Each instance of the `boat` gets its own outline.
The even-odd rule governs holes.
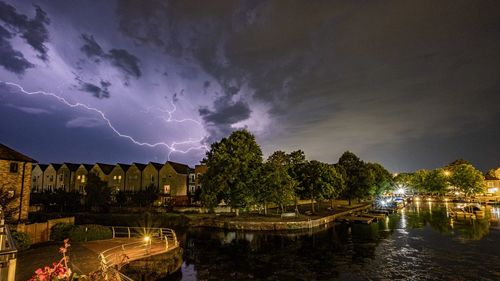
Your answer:
[[[482,206],[478,204],[469,204],[465,205],[459,205],[454,208],[450,213],[450,215],[456,218],[484,218],[485,216],[485,211],[484,211]]]

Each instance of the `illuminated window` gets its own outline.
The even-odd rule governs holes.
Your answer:
[[[77,180],[80,180],[81,178],[81,176],[79,174],[77,177]]]
[[[114,177],[113,175],[113,179],[116,180],[117,178],[116,174]]]
[[[122,178],[122,176],[120,174],[118,177],[118,180],[121,180]]]
[[[81,182],[84,183],[85,181],[85,175],[82,175]]]

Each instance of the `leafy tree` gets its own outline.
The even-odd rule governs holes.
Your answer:
[[[295,197],[295,187],[297,184],[295,180],[287,173],[287,168],[284,164],[280,164],[280,161],[275,161],[271,160],[263,164],[261,171],[261,188],[258,196],[260,200],[264,205],[265,214],[267,214],[267,203],[272,202],[281,207],[281,211],[284,212],[284,206],[293,201]]]
[[[88,176],[88,180],[85,189],[85,194],[86,192],[85,199],[86,207],[95,210],[99,211],[106,210],[109,206],[111,202],[111,190],[108,186],[106,182],[101,180],[96,174],[90,173]]]
[[[412,176],[411,180],[411,184],[415,192],[422,193],[426,191],[427,190],[426,181],[427,175],[429,172],[428,170],[420,169],[422,170],[417,170]]]
[[[296,150],[287,155],[288,160],[287,161],[288,165],[287,166],[288,173],[292,178],[295,182],[294,192],[295,194],[295,211],[298,212],[298,198],[299,194],[304,190],[300,183],[300,172],[303,168],[307,161],[306,160],[305,153],[301,150]]]
[[[393,178],[392,174],[387,171],[383,166],[377,163],[367,163],[366,165],[371,172],[373,176],[374,180],[374,184],[372,189],[371,190],[374,196],[375,195],[381,195],[386,192],[391,190],[393,187]]]
[[[463,192],[466,196],[470,196],[474,194],[484,192],[484,188],[485,186],[484,182],[484,178],[481,172],[469,164],[460,164],[453,166],[451,172],[450,183],[457,188]]]
[[[3,214],[4,219],[8,222],[14,222],[17,218],[18,220],[19,205],[15,203],[18,199],[18,196],[15,195],[13,191],[9,191],[8,187],[4,185],[0,187],[0,203],[1,211]]]
[[[344,196],[348,199],[350,206],[354,198],[360,199],[367,197],[372,193],[371,189],[374,185],[374,176],[368,167],[352,152],[346,151],[339,159],[338,166],[342,167],[345,177],[346,187],[344,192]]]
[[[238,216],[239,209],[247,207],[256,201],[255,194],[255,187],[258,183],[258,176],[259,168],[262,163],[262,152],[253,135],[246,130],[234,131],[228,138],[223,138],[222,140],[211,145],[211,149],[206,153],[206,161],[208,168],[207,172],[202,179],[203,188],[202,195],[202,200],[205,206],[212,207],[218,204],[222,199],[235,209]]]
[[[453,168],[455,166],[461,165],[463,164],[472,165],[472,163],[466,160],[462,159],[457,159],[453,161],[446,166],[444,167],[447,168]]]
[[[132,199],[136,205],[141,206],[145,206],[149,207],[157,200],[158,200],[159,196],[157,187],[152,183],[142,190],[139,191],[135,193],[132,197]]]
[[[442,169],[437,169],[429,171],[428,171],[425,178],[425,187],[428,192],[435,194],[443,195],[446,193],[446,189],[448,185],[447,176],[445,175],[445,171]]]
[[[305,198],[309,198],[311,201],[311,211],[315,213],[314,202],[316,200],[323,200],[328,199],[332,200],[336,198],[343,186],[343,180],[340,174],[335,169],[335,168],[325,163],[313,160],[302,165],[299,175],[300,180],[300,184],[303,188],[302,193]]]
[[[409,173],[400,173],[396,175],[393,180],[394,184],[395,185],[399,188],[412,188],[412,180],[413,174]]]

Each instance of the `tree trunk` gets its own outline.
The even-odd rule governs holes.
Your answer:
[[[281,208],[281,213],[284,213],[284,205],[282,204],[280,204]]]
[[[330,201],[331,205],[332,206],[330,206],[333,211],[334,207],[334,199],[331,199]]]
[[[314,205],[314,197],[311,197],[311,210],[313,214],[315,212]]]
[[[352,200],[349,196],[348,200],[349,202],[349,206],[353,205],[352,204]]]
[[[268,214],[267,203],[265,200],[264,205],[264,214],[267,215]]]
[[[236,216],[239,216],[239,208],[236,208],[235,211]]]
[[[299,214],[298,207],[298,199],[296,195],[295,198],[295,212],[297,216]]]

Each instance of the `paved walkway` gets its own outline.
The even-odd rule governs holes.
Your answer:
[[[99,253],[107,249],[129,243],[140,241],[142,239],[134,238],[130,239],[126,238],[115,238],[117,239],[102,240],[77,243],[79,242],[72,243],[70,240],[71,246],[69,249],[70,261],[71,268],[78,274],[86,274],[92,271],[99,269],[100,265],[98,257]],[[34,274],[35,270],[44,266],[51,264],[60,260],[62,256],[59,252],[59,247],[62,247],[62,242],[51,242],[33,246],[33,248],[18,254],[16,277],[16,281],[24,281],[29,279]]]

